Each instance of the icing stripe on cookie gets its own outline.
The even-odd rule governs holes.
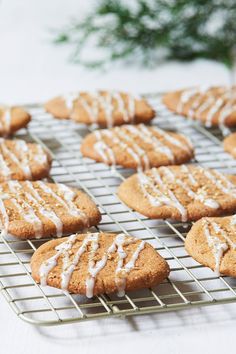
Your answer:
[[[25,200],[23,204],[25,206],[24,207],[18,202],[17,198],[18,192],[22,190],[21,184],[17,181],[9,181],[8,184],[10,190],[16,197],[16,198],[11,198],[10,195],[8,197],[18,210],[19,214],[22,216],[25,221],[33,225],[35,233],[35,237],[38,238],[42,237],[43,231],[43,227],[42,222],[38,216],[36,214],[34,210],[29,203]],[[27,193],[25,193],[26,198],[27,197]]]
[[[140,129],[138,127],[134,126],[126,126],[126,130],[127,128],[130,132],[130,133],[135,135],[139,137],[143,141],[148,144],[150,144],[155,151],[159,151],[159,152],[164,154],[165,155],[173,162],[175,161],[174,156],[171,150],[171,149],[159,141],[151,132],[145,125],[141,124],[139,125]]]
[[[186,144],[183,143],[169,134],[157,128],[147,128],[144,124],[140,124],[137,126],[125,125],[122,127],[117,127],[110,130],[102,130],[93,132],[97,141],[94,145],[94,147],[105,163],[109,163],[114,167],[116,164],[116,158],[113,149],[116,145],[129,154],[137,165],[138,170],[145,170],[150,168],[150,162],[148,156],[147,151],[141,147],[144,144],[150,144],[150,151],[158,152],[166,156],[171,164],[175,163],[175,156],[173,152],[174,151],[176,146],[185,151],[192,152],[192,144],[186,140]],[[107,144],[104,138],[108,138],[112,145]],[[173,146],[173,151],[171,149],[166,143],[167,142]],[[157,138],[161,135],[161,139]]]
[[[189,104],[191,99],[192,101],[187,113],[191,117],[201,119],[201,115],[206,112],[205,126],[211,127],[213,122],[214,117],[219,114],[218,120],[220,128],[224,131],[225,127],[225,121],[232,113],[236,111],[236,87],[230,88],[220,87],[222,88],[217,88],[217,92],[214,94],[214,88],[205,88],[201,89],[195,88],[183,91],[180,97],[179,102],[177,107],[177,111],[179,114],[183,113],[185,106]]]
[[[166,140],[173,145],[176,146],[181,149],[189,152],[190,151],[191,151],[193,147],[192,146],[191,142],[185,136],[184,138],[186,142],[185,146],[180,140],[179,140],[175,138],[163,130],[159,128],[155,127],[152,127],[152,129],[160,135]]]
[[[196,193],[182,180],[178,179],[172,171],[167,167],[162,167],[161,166],[160,171],[163,171],[165,175],[170,182],[175,183],[180,187],[184,189],[187,192],[188,196],[194,200],[198,200],[208,207],[213,208],[211,209],[216,209],[220,207],[219,203],[217,202],[213,199],[209,198],[205,198],[204,194],[202,193]],[[192,175],[189,171],[188,173],[188,176],[192,182]]]
[[[3,200],[8,198],[8,194],[3,193],[2,188],[1,186],[0,189],[0,210],[3,220],[1,220],[1,225],[2,231],[8,232],[9,223],[9,219],[4,202],[5,201]]]
[[[230,183],[230,181],[224,176],[216,171],[212,172],[214,171],[211,172],[208,170],[201,168],[199,168],[206,177],[219,189],[222,193],[228,195],[232,195],[235,199],[236,197],[236,186]],[[224,186],[222,182],[226,183],[226,186]],[[217,176],[217,177],[214,175],[215,173]]]
[[[61,220],[60,219],[51,208],[49,209],[45,209],[45,207],[43,206],[45,202],[43,198],[41,197],[37,191],[33,186],[31,182],[27,181],[26,184],[32,194],[31,197],[28,193],[28,199],[29,199],[37,206],[39,211],[43,216],[47,218],[55,225],[56,229],[56,233],[57,237],[63,236],[62,235],[63,229],[63,225]]]
[[[90,233],[85,236],[81,245],[72,257],[70,252],[76,240],[76,235],[69,236],[68,240],[55,247],[56,254],[42,263],[39,270],[40,281],[43,286],[47,284],[47,279],[51,270],[57,265],[59,257],[62,256],[62,271],[60,275],[61,288],[66,291],[67,291],[73,272],[78,265],[81,257],[87,250],[88,254],[88,274],[85,280],[86,294],[88,298],[94,297],[94,287],[96,282],[96,278],[98,274],[106,265],[110,255],[117,252],[118,258],[117,265],[115,271],[114,277],[118,292],[118,296],[124,296],[126,284],[126,278],[129,272],[134,268],[141,251],[145,248],[145,242],[141,241],[131,256],[130,260],[124,265],[124,260],[126,259],[127,255],[122,246],[136,242],[136,240],[127,236],[124,234],[118,234],[115,238],[112,243],[99,260],[97,258],[97,252],[99,249],[99,233]],[[89,253],[87,248],[90,244],[91,250],[90,248]]]
[[[10,131],[11,121],[11,108],[7,108],[4,113],[3,118],[2,117],[3,121],[2,123],[4,130],[3,128],[4,134],[4,135],[8,135]]]
[[[76,204],[73,201],[76,195],[73,190],[66,186],[67,185],[60,184],[56,184],[57,187],[59,192],[62,196],[58,195],[57,192],[55,192],[47,185],[41,181],[36,182],[40,188],[47,194],[48,194],[52,197],[57,200],[58,203],[65,207],[69,214],[73,216],[79,216],[81,217],[86,227],[88,224],[88,218],[84,212],[78,208]]]
[[[145,195],[153,206],[160,206],[165,205],[173,207],[178,210],[181,216],[183,222],[187,221],[187,211],[183,205],[179,201],[176,197],[174,193],[166,187],[160,175],[157,170],[158,169],[153,168],[150,172],[150,177],[142,173],[138,173],[137,175],[141,189],[144,193],[145,190]],[[145,186],[149,187],[155,195],[150,194],[148,190]],[[148,183],[145,182],[148,181]]]
[[[28,153],[28,147],[26,143],[22,140],[15,140],[16,148],[20,156],[20,158],[16,157],[18,156],[12,152],[7,146],[4,140],[5,139],[0,138],[0,149],[2,152],[2,159],[4,159],[4,155],[5,156],[11,160],[23,173],[26,178],[30,180],[32,179],[32,176],[31,171],[29,166]],[[9,172],[11,171],[7,170],[5,166],[5,174],[6,176],[10,176]]]
[[[91,123],[98,123],[99,113],[99,108],[103,110],[106,120],[108,128],[114,127],[114,100],[117,104],[117,111],[121,113],[123,118],[125,122],[132,122],[135,116],[135,98],[131,95],[126,95],[129,103],[126,103],[121,93],[114,91],[104,93],[99,91],[88,95],[92,98],[92,103],[87,102],[86,98],[85,98],[79,93],[73,93],[63,96],[64,101],[69,111],[73,109],[74,102],[77,101],[80,103],[88,115]]]
[[[209,225],[207,221],[205,220],[204,219],[203,231],[204,229],[204,234],[207,240],[209,246],[212,250],[215,261],[215,268],[214,270],[217,276],[221,275],[220,274],[220,265],[222,257],[224,253],[228,248],[228,246],[226,242],[222,242],[217,236],[211,234],[209,229]]]
[[[203,219],[203,230],[209,246],[212,251],[215,261],[215,267],[214,271],[219,277],[220,273],[220,266],[222,258],[224,254],[229,248],[236,249],[236,243],[230,237],[232,231],[232,235],[235,235],[236,215],[231,216],[233,217],[229,217],[229,222],[226,230],[220,225],[215,221],[209,218]],[[214,230],[210,231],[210,226]]]
[[[179,211],[182,217],[182,221],[186,221],[187,215],[187,211],[184,205],[180,201],[174,191],[179,190],[179,199],[182,194],[188,196],[192,201],[186,201],[187,204],[191,204],[191,202],[198,201],[207,207],[212,209],[216,209],[220,208],[220,204],[218,201],[217,197],[214,197],[215,193],[207,192],[202,183],[203,177],[207,178],[210,182],[214,184],[214,190],[217,189],[224,195],[229,195],[234,198],[236,198],[236,187],[223,175],[216,171],[212,171],[201,167],[193,167],[194,174],[189,167],[183,165],[178,169],[176,174],[174,169],[170,167],[153,168],[146,173],[138,173],[137,176],[139,186],[144,196],[152,206],[159,207],[166,205],[173,207]],[[182,173],[181,178],[178,174],[179,169]],[[200,179],[198,186],[198,178]],[[216,192],[216,196],[220,195]]]
[[[71,235],[66,242],[64,242],[59,245],[55,248],[57,251],[57,253],[53,256],[42,263],[39,270],[40,282],[42,286],[46,286],[47,284],[47,278],[50,271],[57,265],[57,261],[61,254],[65,253],[71,249],[75,241],[76,237],[76,235]]]

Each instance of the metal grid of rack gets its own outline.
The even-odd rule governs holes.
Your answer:
[[[236,280],[226,277],[218,277],[209,269],[196,263],[186,252],[184,248],[184,238],[192,224],[164,220],[151,220],[131,210],[120,201],[116,195],[116,189],[124,179],[134,172],[120,167],[113,171],[107,166],[82,157],[80,151],[80,144],[83,137],[93,129],[67,121],[60,121],[53,118],[43,110],[42,106],[38,104],[24,106],[32,113],[33,119],[28,130],[20,132],[17,136],[26,140],[38,142],[49,150],[54,160],[51,175],[51,181],[64,183],[81,188],[94,199],[102,214],[102,220],[97,229],[109,232],[124,232],[145,240],[153,245],[158,252],[166,259],[172,269],[169,278],[155,288],[142,290],[128,293],[122,298],[112,295],[97,296],[91,299],[76,295],[69,294],[60,290],[47,287],[42,287],[33,280],[30,273],[30,259],[35,249],[48,240],[18,240],[10,237],[0,239],[0,291],[16,314],[22,319],[35,325],[56,325],[114,316],[123,316],[161,312],[207,305],[232,302],[236,302]],[[174,127],[175,131],[183,132],[192,140],[196,153],[196,157],[193,163],[217,169],[223,172],[236,174],[236,161],[223,151],[221,144],[222,136],[221,132],[216,128],[208,130],[196,122],[191,121],[171,113],[162,106],[159,94],[145,95],[157,111],[157,116],[152,123],[166,129]]]

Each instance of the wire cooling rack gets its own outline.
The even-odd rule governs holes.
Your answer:
[[[64,183],[81,188],[94,199],[102,214],[102,221],[97,229],[108,232],[124,232],[145,240],[154,246],[157,251],[166,259],[172,269],[169,278],[155,288],[127,293],[123,298],[112,295],[97,296],[91,299],[76,295],[69,294],[60,290],[41,286],[35,283],[31,276],[29,263],[33,253],[45,240],[19,240],[11,238],[0,238],[0,291],[19,318],[36,325],[56,325],[114,316],[123,316],[161,312],[207,305],[232,302],[236,302],[236,280],[226,277],[218,277],[209,269],[197,263],[185,252],[184,245],[185,236],[192,224],[159,220],[151,220],[131,210],[121,202],[116,195],[117,188],[124,179],[135,171],[129,170],[118,167],[113,173],[108,166],[82,157],[80,151],[80,144],[83,137],[93,129],[67,121],[60,121],[52,118],[49,114],[45,113],[41,105],[37,104],[24,106],[32,115],[33,119],[28,130],[19,133],[18,137],[39,143],[50,151],[54,160],[51,175],[51,180]],[[196,157],[193,163],[217,169],[223,172],[236,174],[236,161],[223,151],[221,144],[223,134],[217,129],[206,129],[197,123],[171,113],[162,106],[160,94],[145,95],[157,111],[157,117],[152,124],[158,124],[161,128],[170,129],[185,133],[193,142],[196,153]]]

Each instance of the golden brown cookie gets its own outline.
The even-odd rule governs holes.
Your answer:
[[[26,143],[25,141],[17,139],[13,140],[8,140],[0,137],[0,182],[8,180],[35,180],[44,178],[48,176],[50,169],[52,160],[49,154],[38,144],[30,143]]]
[[[71,119],[77,122],[87,124],[87,125],[94,124],[103,127],[109,127],[130,123],[146,123],[155,117],[155,112],[145,99],[135,97],[127,93],[110,91],[97,91],[99,92],[91,93],[87,92],[73,93],[63,96],[59,96],[47,102],[45,106],[46,111],[50,113],[57,118],[66,119]]]
[[[27,126],[31,119],[31,117],[28,112],[27,112],[23,109],[19,107],[13,107],[1,106],[0,104],[0,136],[5,137],[6,137],[12,134],[22,128],[24,128]]]
[[[185,243],[185,247],[188,253],[197,261],[215,271],[218,276],[219,274],[236,277],[236,215],[232,216],[215,218],[203,218],[195,223],[187,235]]]
[[[174,166],[154,168],[143,173],[141,172],[130,177],[121,184],[118,190],[118,195],[123,202],[133,209],[150,218],[157,219],[165,219],[170,218],[176,220],[188,221],[197,220],[204,216],[219,216],[229,214],[236,212],[236,176],[225,175],[213,170],[191,165],[184,165],[180,166]]]
[[[81,151],[83,155],[99,162],[103,162],[111,166],[120,165],[127,168],[143,169],[147,169],[151,167],[156,167],[164,165],[179,164],[189,161],[194,155],[193,147],[187,138],[180,134],[165,131],[156,127],[148,127],[142,124],[134,126],[132,125],[126,125],[109,129],[98,130],[86,136],[83,141],[81,147]]]
[[[48,285],[78,294],[85,295],[90,298],[96,295],[118,292],[118,296],[124,296],[125,291],[129,291],[144,288],[152,287],[158,284],[168,276],[169,272],[169,267],[167,263],[155,250],[150,244],[130,236],[123,234],[93,233],[87,234],[76,234],[69,237],[58,240],[54,240],[47,242],[38,248],[31,259],[32,277],[43,285]]]
[[[199,120],[208,127],[215,126],[219,126],[222,128],[236,126],[236,87],[225,87],[196,87],[173,92],[167,93],[163,98],[163,102],[168,108],[176,113],[198,120]]]
[[[233,133],[231,134],[224,139],[223,146],[225,151],[229,153],[235,158],[236,158],[236,133]]]
[[[8,181],[10,182],[0,183],[0,214],[1,228],[5,234],[9,234],[22,239],[29,239],[53,236],[60,236],[78,231],[91,226],[98,224],[101,218],[101,215],[93,201],[84,193],[74,188],[73,189],[63,184],[46,183],[41,181],[34,182],[26,181],[22,182],[14,181]]]

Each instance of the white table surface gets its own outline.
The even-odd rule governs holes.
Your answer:
[[[112,69],[105,72],[89,71],[68,62],[69,48],[53,46],[50,41],[49,29],[60,26],[65,23],[70,16],[81,15],[92,5],[93,1],[63,0],[0,0],[0,101],[6,103],[21,103],[42,101],[60,92],[82,89],[110,88],[121,89],[133,92],[151,92],[170,89],[197,84],[228,84],[230,78],[229,71],[221,64],[204,60],[199,60],[190,64],[170,63],[161,65],[153,70],[146,69],[135,66],[125,67],[114,65]],[[8,306],[4,299],[0,297],[0,353],[15,354],[63,353],[139,353],[146,352],[175,354],[180,353],[220,353],[222,350],[232,352],[233,348],[232,339],[235,333],[236,317],[236,305],[215,306],[208,308],[199,308],[165,314],[159,314],[121,319],[113,319],[47,328],[37,328],[25,323],[18,319]]]

